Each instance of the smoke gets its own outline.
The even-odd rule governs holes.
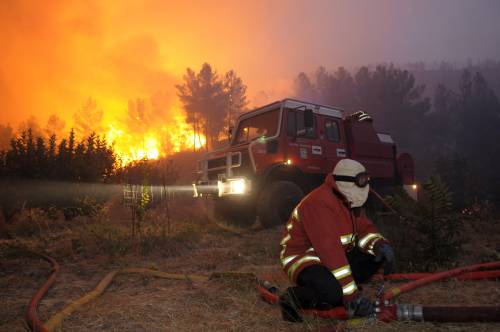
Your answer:
[[[39,120],[38,118],[32,115],[29,118],[19,124],[18,129],[18,133],[28,132],[28,130],[31,130],[33,136],[36,137],[40,137],[44,136],[43,131],[40,125]]]
[[[500,29],[498,1],[443,0],[438,2],[420,1],[313,1],[242,1],[219,0],[214,2],[141,0],[109,1],[18,0],[14,1],[0,1],[0,42],[2,53],[0,64],[0,122],[17,127],[20,122],[35,114],[43,124],[51,114],[55,114],[70,127],[73,120],[73,115],[90,96],[102,110],[104,124],[126,114],[128,100],[147,99],[159,92],[168,94],[170,106],[176,103],[174,88],[187,67],[198,68],[204,62],[210,63],[222,73],[233,68],[248,86],[248,98],[254,106],[287,96],[299,71],[309,72],[321,65],[330,68],[341,66],[348,67],[382,62],[431,61],[497,58],[500,53],[500,44],[494,42]]]
[[[126,24],[127,18],[134,13],[130,12],[123,16],[115,17],[114,9],[101,2],[46,1],[42,2],[22,1],[6,1],[0,3],[0,40],[2,40],[2,60],[0,64],[0,96],[2,111],[0,121],[17,125],[34,114],[43,123],[54,113],[60,120],[72,126],[92,121],[93,118],[85,119],[82,115],[82,108],[89,107],[88,102],[90,97],[103,113],[103,121],[113,121],[117,115],[123,114],[127,107],[127,100],[135,96],[146,97],[158,91],[173,90],[175,78],[164,65],[166,55],[162,53],[154,37],[150,34],[131,27],[118,32],[117,22],[122,28]],[[83,134],[89,132],[88,128],[81,128]],[[75,122],[73,116],[76,112],[78,118]],[[39,122],[30,118],[29,122]]]
[[[7,150],[10,144],[10,142],[14,135],[12,127],[8,125],[4,125],[0,124],[0,151]]]

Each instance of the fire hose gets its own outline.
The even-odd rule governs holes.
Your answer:
[[[38,305],[54,283],[60,271],[59,264],[52,258],[44,254],[35,253],[30,251],[30,253],[38,256],[51,264],[52,270],[50,275],[47,280],[37,291],[29,303],[26,316],[26,319],[32,331],[39,332],[50,332],[56,330],[61,324],[63,320],[84,305],[99,297],[111,283],[118,274],[138,274],[147,275],[160,278],[178,280],[183,280],[191,282],[205,282],[211,280],[222,279],[226,278],[252,280],[252,282],[257,279],[253,273],[235,272],[215,272],[208,276],[192,274],[178,274],[137,267],[126,268],[109,272],[105,277],[101,279],[95,288],[77,300],[71,303],[48,319],[46,323],[42,323],[38,316],[37,311]]]
[[[40,332],[47,332],[48,330],[44,325],[39,319],[37,313],[37,308],[38,304],[48,291],[54,283],[58,275],[60,270],[60,266],[55,260],[48,256],[44,254],[34,253],[36,252],[30,252],[31,254],[35,254],[51,264],[52,268],[51,274],[45,283],[40,287],[32,298],[28,305],[26,319],[29,325],[33,331]]]
[[[500,321],[500,306],[468,307],[451,307],[419,306],[408,304],[391,304],[390,301],[397,296],[436,281],[452,278],[461,278],[461,280],[474,280],[499,278],[500,273],[500,261],[473,265],[433,274],[400,274],[385,276],[385,280],[393,280],[414,279],[409,282],[383,293],[376,301],[376,318],[381,321],[404,320],[431,321],[443,322]],[[134,273],[169,279],[203,282],[210,280],[222,278],[234,278],[252,280],[256,281],[259,294],[267,302],[274,304],[278,301],[278,290],[270,282],[259,279],[252,273],[226,272],[214,273],[208,276],[189,274],[176,274],[142,268],[126,268],[109,272],[97,285],[93,290],[67,306],[53,316],[45,323],[41,322],[37,314],[37,306],[54,283],[60,271],[60,266],[55,260],[44,254],[34,253],[51,264],[52,270],[47,280],[37,291],[29,303],[26,317],[29,325],[34,332],[47,332],[54,331],[61,324],[63,320],[84,305],[100,296],[106,289],[118,274]],[[337,307],[329,310],[303,310],[303,314],[326,318],[333,318],[345,321],[349,318],[346,311],[343,307]],[[481,271],[485,269],[499,269],[495,270]]]
[[[500,279],[500,270],[480,271],[486,269],[500,269],[500,261],[472,265],[438,273],[412,274],[401,274],[382,276],[386,280],[414,280],[392,289],[381,294],[379,298],[375,301],[376,311],[376,318],[381,321],[404,320],[445,322],[464,322],[479,321],[500,322],[500,306],[461,307],[445,306],[421,306],[409,304],[391,304],[391,300],[400,295],[429,284],[436,281],[453,278],[465,280]],[[302,310],[303,314],[326,318],[333,318],[341,320],[349,319],[346,310],[342,307],[337,307],[330,310]],[[277,294],[277,289],[268,282],[261,282],[258,286],[258,290],[262,298],[267,302],[273,304],[277,303],[279,298]],[[378,279],[382,278],[378,274]]]

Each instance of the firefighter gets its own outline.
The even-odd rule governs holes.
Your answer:
[[[287,224],[281,243],[280,259],[282,267],[289,278],[296,286],[288,288],[280,297],[279,302],[283,318],[288,321],[298,322],[302,321],[297,309],[327,309],[337,306],[344,305],[350,317],[361,317],[371,315],[374,310],[373,303],[359,290],[358,285],[365,282],[384,264],[386,274],[395,272],[394,252],[388,242],[377,230],[361,209],[368,197],[370,176],[359,162],[349,159],[342,159],[337,164],[332,173],[327,176],[324,183],[306,196],[293,211]]]

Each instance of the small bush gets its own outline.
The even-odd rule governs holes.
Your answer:
[[[115,225],[102,223],[94,223],[85,225],[80,229],[76,231],[77,237],[74,241],[74,244],[78,252],[82,253],[87,256],[92,256],[96,254],[106,254],[113,258],[123,255],[129,252],[133,245],[129,238],[127,232],[123,229]]]
[[[391,240],[397,248],[400,266],[407,270],[430,270],[437,267],[449,265],[460,252],[460,239],[461,223],[458,214],[452,211],[452,195],[447,185],[438,178],[431,178],[428,182],[423,184],[423,197],[417,202],[413,201],[407,194],[402,191],[386,198],[387,202],[402,216],[396,221],[392,220],[399,226],[392,230]]]
[[[11,223],[7,228],[10,234],[15,237],[29,237],[38,235],[50,231],[51,226],[49,221],[51,221],[44,210],[36,208],[31,209],[26,209],[19,215],[19,219]]]

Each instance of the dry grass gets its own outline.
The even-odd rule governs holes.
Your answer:
[[[128,232],[126,213],[112,205],[106,224],[81,220],[47,231],[39,230],[21,239],[21,243],[35,248],[46,247],[61,263],[61,276],[38,309],[43,320],[92,289],[103,276],[112,269],[128,266],[139,266],[177,273],[191,273],[207,275],[220,271],[252,272],[272,281],[282,290],[289,285],[277,265],[278,247],[282,229],[237,231],[219,227],[202,216],[193,216],[193,206],[179,206],[173,219],[172,232],[163,242],[155,238],[146,253],[139,247],[111,255],[112,250],[101,243],[81,240],[86,236],[92,237],[92,232],[85,233],[82,223],[94,225],[94,232],[106,234],[106,227],[113,227],[120,234]],[[61,331],[295,331],[329,331],[337,322],[322,319],[308,318],[304,324],[282,322],[278,308],[261,301],[252,282],[232,279],[196,283],[161,279],[136,275],[120,275],[99,299],[87,305],[64,321]],[[47,277],[49,268],[44,261],[23,256],[23,252],[10,242],[0,244],[0,331],[25,331],[24,315],[26,306],[34,292]],[[443,305],[500,305],[500,286],[498,282],[463,282],[451,281],[432,285],[403,296],[398,301],[406,303]],[[369,326],[346,326],[345,331],[374,331],[492,331],[500,329],[498,324],[442,324],[397,322],[389,324],[371,322]],[[494,226],[489,234],[482,234],[483,242],[492,250],[495,239],[485,237],[498,235],[498,226]],[[367,285],[364,290],[372,294],[377,285]],[[126,246],[127,238],[118,237],[118,242]],[[479,257],[481,253],[470,251],[471,257]]]

